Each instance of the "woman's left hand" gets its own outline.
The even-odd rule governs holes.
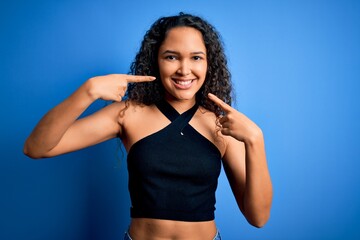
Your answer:
[[[224,111],[225,115],[220,117],[219,122],[221,126],[221,134],[231,136],[236,139],[245,143],[248,143],[254,140],[258,137],[262,136],[262,132],[260,128],[252,121],[248,117],[241,113],[236,110],[213,94],[209,93],[208,96],[211,101],[212,101]]]

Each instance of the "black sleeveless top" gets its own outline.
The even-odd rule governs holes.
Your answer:
[[[217,147],[188,124],[198,108],[197,104],[183,114],[179,114],[169,103],[163,101],[156,105],[162,113],[172,122],[161,130],[146,137],[133,144],[128,154],[127,161],[129,176],[129,189],[132,205],[130,211],[132,218],[151,218],[184,221],[208,221],[214,219],[215,201],[215,193],[221,168],[221,155]]]

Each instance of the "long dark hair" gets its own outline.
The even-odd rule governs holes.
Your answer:
[[[139,103],[149,105],[153,104],[161,100],[164,96],[164,89],[161,82],[159,73],[158,60],[157,62],[159,48],[165,39],[168,33],[172,28],[185,26],[194,28],[202,33],[203,38],[207,52],[207,57],[208,67],[205,81],[203,85],[196,95],[196,100],[199,105],[213,112],[218,116],[223,113],[221,109],[208,99],[207,94],[213,93],[225,102],[231,105],[232,98],[231,93],[232,89],[231,76],[227,66],[227,60],[224,51],[222,42],[219,34],[213,26],[198,16],[181,13],[179,15],[167,17],[162,17],[155,22],[146,33],[142,42],[140,49],[137,54],[134,61],[131,65],[131,74],[138,75],[150,75],[158,78],[153,82],[133,83],[129,85],[127,95],[128,99],[133,100]]]

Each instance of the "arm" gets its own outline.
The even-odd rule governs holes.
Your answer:
[[[249,223],[257,227],[261,227],[269,220],[272,197],[272,186],[270,176],[267,165],[263,135],[261,129],[254,123],[244,115],[234,109],[213,95],[209,95],[209,98],[221,107],[224,111],[227,114],[219,120],[222,127],[221,132],[227,140],[226,150],[223,158],[224,164],[224,168],[239,208],[247,219]]]
[[[133,76],[127,75],[114,74],[110,75],[92,78],[86,82],[69,97],[51,110],[42,118],[26,141],[24,147],[24,153],[32,158],[37,158],[50,157],[77,150],[106,140],[114,137],[121,132],[121,127],[118,121],[118,117],[119,109],[124,105],[120,101],[125,94],[128,82],[151,81],[155,79],[153,77],[143,76]],[[106,100],[116,101],[121,103],[114,103],[87,117],[81,119],[77,119],[93,101],[100,98]]]
[[[238,205],[240,209],[250,224],[260,228],[269,220],[272,197],[272,187],[269,172],[267,166],[263,139],[260,135],[252,141],[245,143],[240,142],[235,139],[229,139],[225,154],[223,158],[225,171]]]

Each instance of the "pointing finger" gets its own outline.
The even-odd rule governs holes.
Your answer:
[[[213,94],[211,93],[209,93],[208,96],[211,101],[212,101],[218,106],[226,113],[231,111],[232,109],[232,107],[223,101]]]
[[[157,78],[152,76],[148,76],[132,75],[128,75],[126,79],[128,83],[129,82],[148,82],[153,81]]]

